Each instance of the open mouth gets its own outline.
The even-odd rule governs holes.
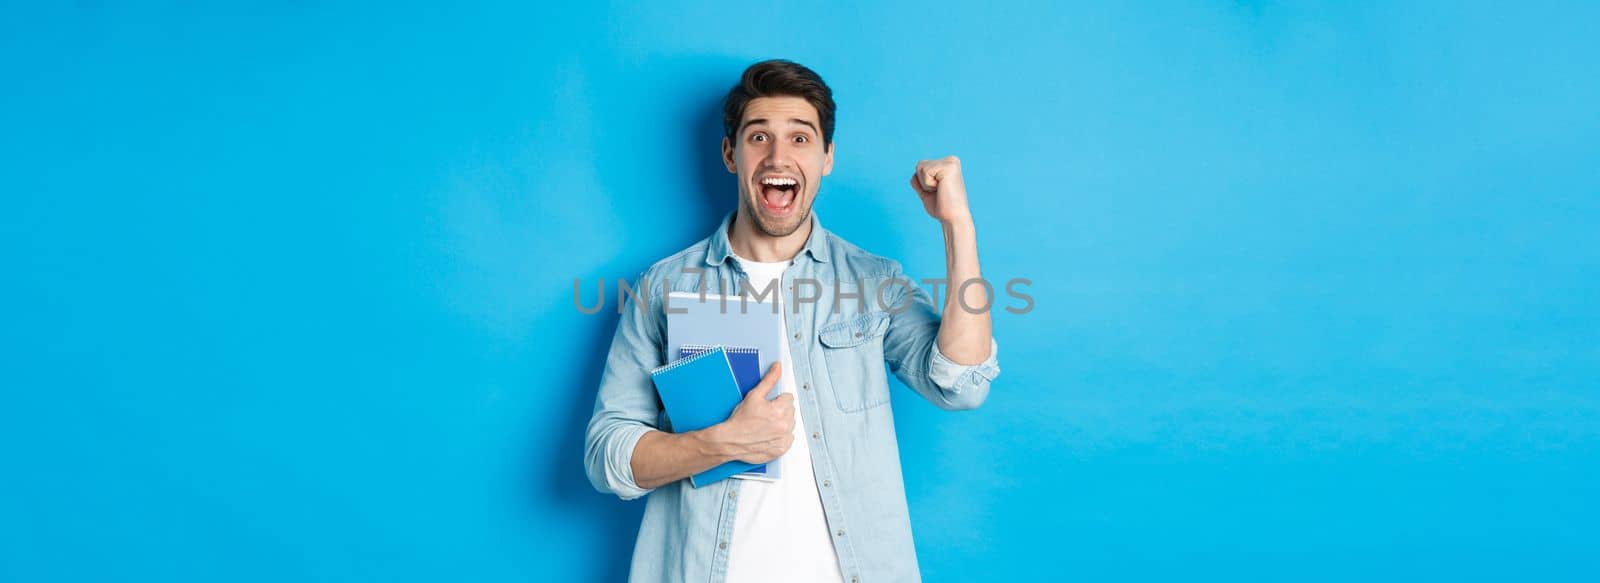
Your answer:
[[[799,192],[799,182],[795,178],[783,176],[768,176],[759,181],[759,195],[762,205],[769,214],[778,215],[786,215],[793,211]]]

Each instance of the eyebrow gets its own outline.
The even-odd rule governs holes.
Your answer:
[[[741,135],[749,126],[759,124],[767,124],[769,120],[762,118],[755,118],[747,121],[740,127],[739,134]],[[815,125],[808,120],[797,118],[790,118],[788,121],[792,123],[797,123],[806,126],[811,129],[814,134],[818,131]]]

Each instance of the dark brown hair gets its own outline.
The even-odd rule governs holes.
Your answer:
[[[745,70],[739,83],[732,87],[724,100],[724,123],[725,137],[734,141],[747,104],[752,100],[759,97],[790,96],[803,98],[817,110],[825,149],[831,146],[834,130],[835,105],[831,90],[817,73],[802,65],[787,60],[775,59],[755,63]]]

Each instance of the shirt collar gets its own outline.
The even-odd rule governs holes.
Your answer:
[[[737,212],[736,208],[726,216],[710,238],[709,249],[705,261],[707,265],[720,266],[729,258],[734,256],[728,235],[730,226]],[[810,217],[811,225],[811,231],[801,253],[810,255],[814,260],[825,263],[829,261],[829,255],[824,240],[827,233],[822,227],[816,213],[812,212]]]

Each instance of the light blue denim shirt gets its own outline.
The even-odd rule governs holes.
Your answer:
[[[980,406],[999,372],[996,343],[987,361],[971,366],[956,365],[936,349],[940,313],[923,287],[905,276],[897,262],[868,253],[823,229],[813,214],[811,234],[802,251],[782,275],[781,292],[797,391],[795,402],[808,428],[814,475],[844,578],[851,583],[919,580],[884,364],[913,391],[945,410],[965,410]],[[649,495],[631,561],[632,582],[722,582],[725,575],[742,479],[728,479],[697,489],[683,479],[649,491],[636,485],[630,462],[639,437],[662,426],[661,407],[648,372],[666,362],[664,294],[673,291],[739,294],[746,277],[728,241],[732,213],[711,236],[653,265],[632,285],[637,293],[626,302],[605,365],[585,442],[585,465],[589,480],[598,490],[629,499]],[[751,289],[752,298],[766,290]]]

